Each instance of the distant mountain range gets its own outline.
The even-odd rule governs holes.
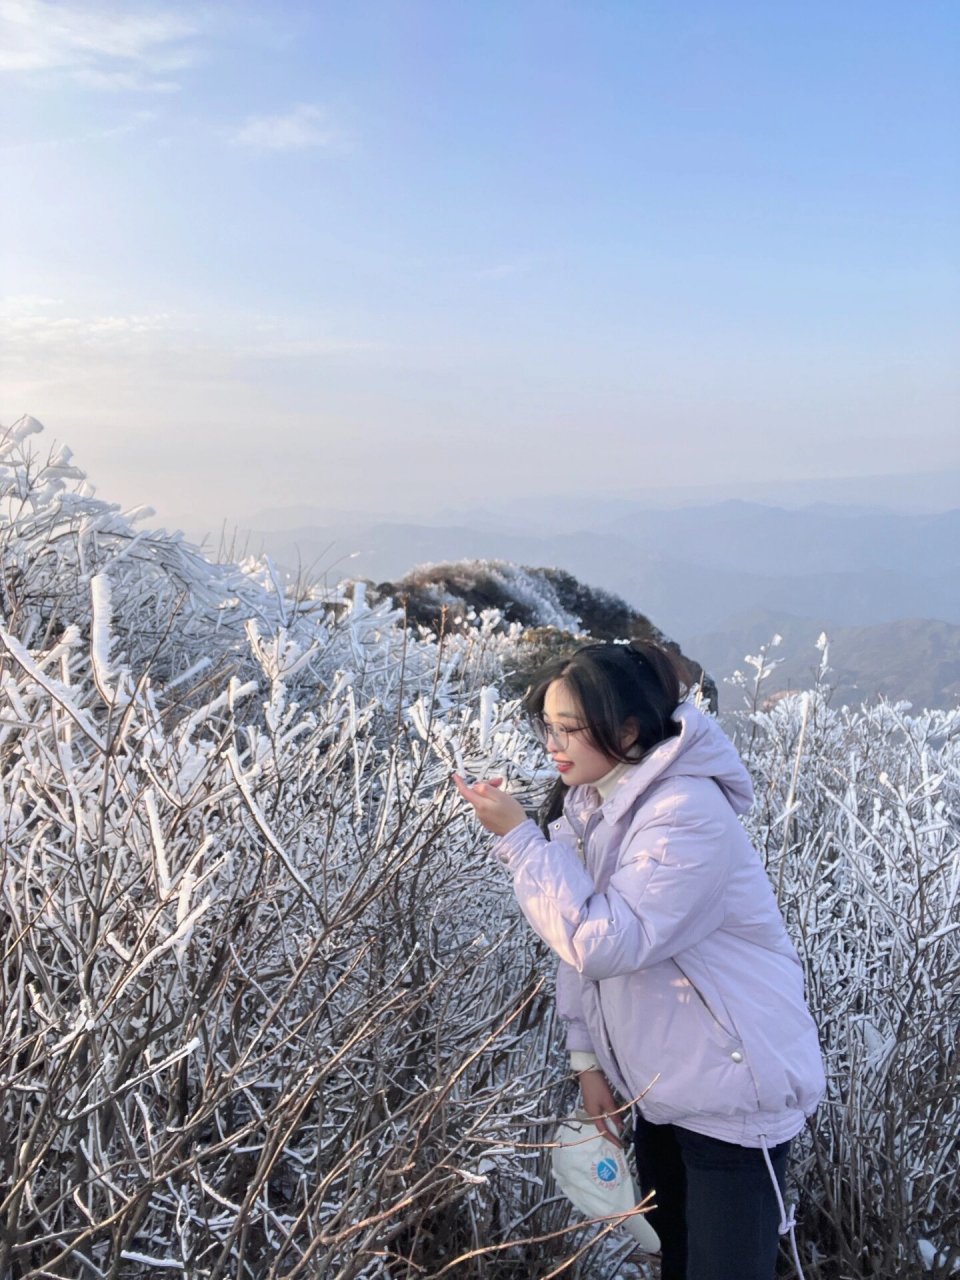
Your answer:
[[[618,515],[640,510],[649,512],[719,506],[731,500],[767,507],[792,510],[826,504],[837,509],[869,509],[908,514],[945,512],[960,506],[960,469],[948,463],[936,472],[873,476],[855,476],[735,482],[679,483],[672,487],[643,488],[632,483],[629,493],[576,491],[554,492],[540,486],[518,498],[489,499],[479,494],[470,502],[440,493],[431,511],[415,511],[405,502],[403,484],[398,485],[396,507],[390,511],[379,507],[375,517],[368,507],[334,508],[330,503],[289,505],[264,509],[244,522],[244,527],[277,530],[331,524],[368,523],[377,518],[388,523],[459,524],[486,529],[501,526],[529,532],[546,528],[601,528]]]
[[[960,626],[935,620],[907,619],[868,626],[832,628],[829,632],[827,681],[837,704],[855,705],[878,698],[909,701],[915,709],[960,706]],[[745,661],[745,654],[755,654],[778,633],[782,643],[767,650],[767,659],[779,663],[764,685],[767,692],[810,689],[821,657],[816,645],[820,630],[812,621],[769,612],[744,617],[728,630],[689,637],[684,648],[711,673],[719,688],[719,704],[726,709],[738,705],[740,696],[728,682],[737,669],[752,677],[753,671]]]
[[[593,525],[576,527],[561,503],[547,504],[540,531],[529,530],[529,506],[515,528],[504,514],[500,523],[440,525],[354,520],[250,533],[248,545],[310,579],[366,578],[375,583],[398,580],[419,564],[458,560],[506,560],[520,565],[561,568],[585,583],[621,596],[721,680],[743,662],[743,655],[778,630],[797,650],[777,673],[799,683],[816,661],[813,640],[823,630],[834,638],[833,663],[846,700],[858,701],[878,691],[922,705],[950,706],[957,702],[955,663],[960,662],[960,508],[929,514],[823,504],[794,509],[737,501],[659,511],[618,499],[608,510],[592,508]]]

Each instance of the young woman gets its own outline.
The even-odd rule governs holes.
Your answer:
[[[715,721],[681,700],[679,677],[665,650],[636,643],[587,645],[546,668],[524,699],[536,734],[557,767],[558,780],[542,831],[496,780],[456,784],[486,829],[500,837],[495,851],[512,872],[519,905],[532,927],[558,955],[557,999],[585,1109],[604,1135],[617,1142],[624,1108],[633,1102],[638,1168],[643,1191],[655,1190],[657,1208],[649,1215],[662,1243],[662,1280],[773,1280],[782,1217],[780,1197],[789,1145],[822,1096],[824,1081],[816,1029],[804,1002],[802,973],[760,859],[737,818],[752,802],[752,786],[741,760]]]

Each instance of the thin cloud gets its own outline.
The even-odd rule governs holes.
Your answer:
[[[115,125],[76,133],[38,138],[22,139],[10,142],[0,142],[0,153],[33,152],[75,147],[91,141],[121,139],[145,130],[160,119],[159,113],[152,110],[139,110],[122,118]],[[156,145],[163,145],[166,139],[156,139]]]
[[[59,299],[36,296],[21,296],[0,300],[0,371],[56,378],[104,366],[146,369],[163,366],[168,357],[175,356],[196,369],[202,366],[212,373],[223,373],[237,360],[247,366],[252,361],[306,361],[351,356],[381,349],[376,343],[350,338],[299,331],[272,318],[226,313],[205,316],[163,312],[91,313]]]
[[[332,124],[326,112],[318,106],[310,104],[300,104],[286,114],[250,117],[232,138],[239,145],[261,150],[285,152],[313,149],[340,151],[347,150],[347,139],[341,130]]]
[[[54,296],[34,294],[23,295],[10,295],[0,300],[0,325],[6,319],[19,315],[32,313],[42,308],[63,307],[63,299]]]
[[[180,87],[170,74],[195,63],[197,53],[187,44],[197,33],[196,27],[171,12],[135,8],[129,5],[61,4],[48,0],[0,0],[0,70],[25,74],[64,73],[86,87],[98,90],[168,92]]]
[[[133,70],[102,71],[95,68],[80,68],[73,73],[73,77],[78,84],[94,90],[112,92],[131,92],[172,93],[180,90],[180,83],[175,80],[157,78],[149,73]]]
[[[61,300],[25,296],[7,299],[0,308],[0,344],[3,354],[3,364],[14,367],[35,365],[38,360],[66,364],[95,353],[128,355],[136,351],[150,352],[159,343],[168,343],[184,331],[183,320],[166,313],[112,314],[91,315],[68,311]]]
[[[379,344],[368,342],[327,338],[304,338],[297,339],[269,341],[261,344],[250,345],[239,353],[244,359],[293,360],[331,357],[347,354],[381,350]]]
[[[123,137],[141,130],[153,123],[159,118],[158,113],[152,110],[142,110],[136,112],[127,119],[114,126],[100,130],[95,134],[90,136],[105,138]]]

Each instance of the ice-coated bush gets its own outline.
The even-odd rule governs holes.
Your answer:
[[[491,755],[526,756],[492,685],[505,644],[492,616],[446,643],[403,631],[388,604],[368,609],[362,589],[292,601],[272,583],[269,567],[247,573],[211,564],[177,539],[138,534],[117,511],[77,488],[65,456],[45,466],[28,449],[29,422],[0,443],[0,571],[4,595],[0,640],[0,823],[4,948],[0,1045],[0,1274],[7,1276],[364,1276],[530,1274],[533,1258],[562,1257],[567,1243],[524,1244],[562,1224],[541,1180],[543,1124],[556,1108],[544,968],[473,825],[465,819],[448,783],[451,768],[482,769]]]
[[[0,1277],[124,1277],[498,1277],[634,1275],[612,1238],[585,1251],[546,1175],[545,1139],[570,1097],[552,1011],[549,959],[522,924],[485,837],[454,800],[448,774],[496,769],[535,799],[540,768],[499,690],[519,659],[521,633],[492,611],[444,636],[408,628],[390,600],[369,605],[361,583],[323,592],[284,585],[269,564],[215,565],[179,537],[146,530],[92,494],[64,451],[45,461],[33,449],[37,425],[28,419],[0,436],[0,899],[5,944],[0,979]],[[759,792],[750,823],[804,960],[828,1061],[830,1096],[798,1151],[802,1253],[817,1278],[948,1275],[957,1264],[958,715],[881,706],[855,711],[832,708],[821,689],[765,708],[759,695],[735,727]]]
[[[830,706],[825,637],[818,685],[809,692],[783,697],[740,718],[737,734],[758,793],[748,825],[767,862],[788,926],[805,964],[810,1002],[818,1022],[827,1064],[828,1094],[815,1122],[799,1141],[793,1174],[801,1196],[802,1233],[813,1276],[905,1278],[960,1273],[960,710],[912,712],[907,705],[877,704],[856,709]]]

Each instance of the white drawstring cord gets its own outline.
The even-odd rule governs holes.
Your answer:
[[[786,1208],[780,1187],[770,1157],[765,1135],[760,1134],[760,1141],[766,1165],[775,1193],[780,1216],[778,1231],[780,1236],[789,1235],[791,1251],[797,1274],[798,1280],[804,1280],[804,1275],[800,1261],[795,1234],[795,1205],[791,1203],[789,1212]]]

